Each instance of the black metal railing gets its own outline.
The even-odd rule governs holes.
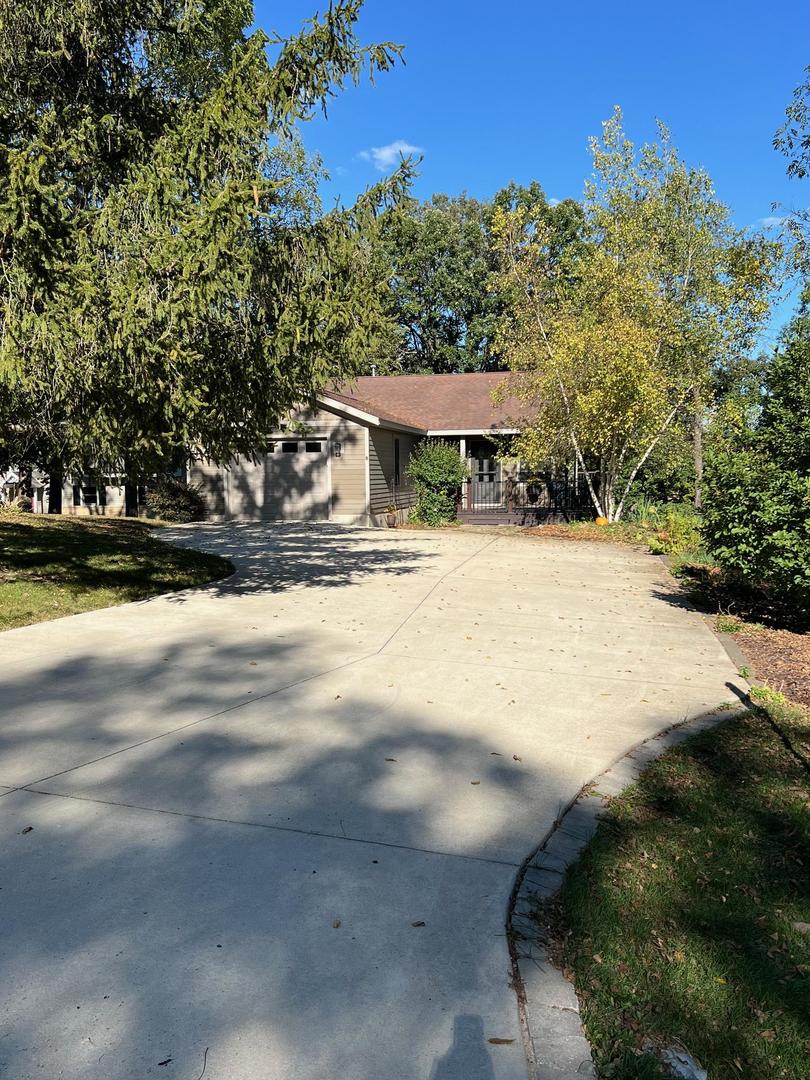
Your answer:
[[[591,502],[586,484],[577,482],[567,477],[542,476],[509,478],[502,480],[472,478],[463,484],[460,493],[458,510],[461,517],[476,517],[484,515],[505,516],[528,520],[542,520],[554,517],[571,517],[584,516],[591,512]]]

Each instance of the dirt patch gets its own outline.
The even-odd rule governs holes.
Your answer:
[[[772,688],[780,692],[791,701],[810,709],[810,634],[783,629],[776,629],[741,624],[735,638],[745,656],[750,660],[755,676]]]

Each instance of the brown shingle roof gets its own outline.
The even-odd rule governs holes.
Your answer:
[[[507,373],[463,373],[457,374],[408,375],[359,377],[351,386],[342,386],[328,396],[388,420],[430,431],[473,431],[519,427],[520,403],[512,396],[496,406],[492,400],[492,391],[510,377]]]
[[[339,391],[329,390],[322,396],[378,417],[379,419],[408,427],[422,428],[421,424],[412,418],[408,418],[396,414],[374,402],[370,401],[348,391],[344,385]]]

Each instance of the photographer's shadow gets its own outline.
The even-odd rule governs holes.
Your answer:
[[[475,1015],[460,1015],[455,1018],[454,1023],[452,1047],[434,1064],[429,1080],[496,1080],[490,1056],[485,1043],[482,1018]]]

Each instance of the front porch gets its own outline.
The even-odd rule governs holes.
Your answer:
[[[458,519],[465,524],[488,524],[533,525],[549,522],[560,522],[592,516],[591,502],[585,485],[576,483],[567,477],[540,476],[527,479],[509,477],[499,480],[481,480],[473,477],[463,485],[458,506]]]
[[[490,524],[533,525],[545,522],[558,522],[591,516],[592,508],[586,484],[576,473],[572,475],[567,469],[540,474],[526,474],[521,470],[519,461],[515,460],[512,469],[497,456],[498,448],[492,440],[485,437],[467,437],[459,440],[459,450],[467,465],[470,477],[461,488],[457,510],[459,520],[466,524]]]

